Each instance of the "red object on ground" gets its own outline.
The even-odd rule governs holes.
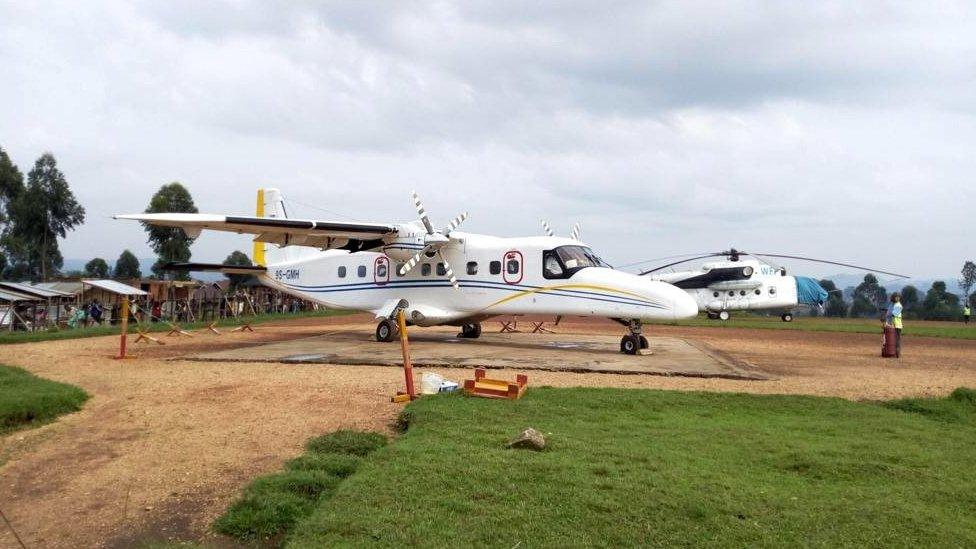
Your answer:
[[[475,380],[465,380],[464,385],[464,391],[467,395],[494,398],[498,398],[514,400],[522,397],[527,387],[527,375],[518,374],[514,383],[508,381],[486,378],[486,371],[480,368],[475,370]]]
[[[881,356],[886,358],[896,357],[896,338],[897,336],[896,329],[892,326],[885,325],[883,331],[883,343]]]

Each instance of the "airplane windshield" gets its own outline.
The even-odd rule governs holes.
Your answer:
[[[608,267],[610,266],[588,248],[581,246],[568,245],[545,251],[543,255],[544,277],[549,278],[567,278],[581,269],[588,267]]]

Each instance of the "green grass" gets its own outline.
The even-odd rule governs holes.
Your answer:
[[[78,387],[41,378],[19,368],[0,365],[0,435],[21,429],[40,425],[51,421],[60,415],[80,410],[81,406],[89,397],[86,392]]]
[[[858,403],[830,398],[675,392],[644,390],[535,388],[516,403],[442,394],[409,404],[409,428],[395,443],[375,452],[290,534],[288,547],[350,546],[557,547],[594,546],[851,547],[976,546],[976,392],[962,389],[945,399],[918,399],[885,403]],[[546,432],[550,447],[541,452],[504,449],[505,441],[529,425]]]
[[[0,332],[0,345],[93,337],[116,335],[120,333],[120,326],[94,326],[74,329],[62,329],[32,332]],[[281,313],[263,314],[249,318],[252,325],[276,321],[301,318],[334,316],[352,313],[349,311],[325,310],[294,313]],[[171,330],[166,321],[149,324],[149,332],[162,332]],[[211,322],[193,322],[180,324],[185,329],[190,330],[206,328]],[[218,322],[217,326],[226,327],[239,325],[241,323],[232,318],[228,318]],[[136,326],[130,324],[129,333],[135,333]]]
[[[364,457],[386,444],[386,438],[380,434],[341,430],[308,440],[305,454],[286,463],[284,471],[259,478],[245,489],[242,497],[229,508],[214,524],[214,530],[244,542],[258,540],[275,546],[296,522],[308,516],[322,499],[329,497],[343,480],[353,474]]]
[[[795,317],[791,323],[784,322],[778,317],[768,317],[734,312],[731,319],[727,321],[709,319],[703,315],[696,318],[682,321],[655,323],[668,325],[719,328],[746,328],[855,333],[864,333],[881,334],[881,324],[878,319],[857,319],[814,317]],[[976,339],[976,325],[965,325],[961,323],[905,320],[905,335],[949,338],[958,339]]]

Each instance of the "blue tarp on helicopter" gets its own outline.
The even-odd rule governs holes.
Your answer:
[[[825,303],[828,297],[828,293],[815,279],[808,277],[796,276],[797,296],[799,304],[818,305]]]

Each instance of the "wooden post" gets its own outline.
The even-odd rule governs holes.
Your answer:
[[[397,318],[403,357],[403,363],[407,395],[412,400],[416,398],[412,368],[409,353],[409,344],[404,315],[404,310],[401,308],[398,313]]]
[[[129,300],[128,296],[123,297],[120,314],[121,318],[121,322],[120,347],[119,354],[115,359],[121,359],[132,358],[127,353],[127,338],[129,309]]]

